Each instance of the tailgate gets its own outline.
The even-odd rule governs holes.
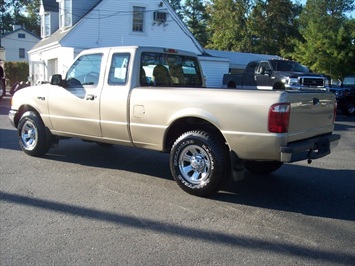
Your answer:
[[[335,98],[333,93],[327,92],[314,92],[297,91],[293,92],[288,92],[288,100],[291,104],[291,108],[289,130],[289,142],[291,142],[332,132],[334,127],[335,112],[334,111]]]

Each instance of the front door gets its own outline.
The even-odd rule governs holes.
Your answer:
[[[258,89],[272,89],[271,83],[270,80],[271,72],[271,68],[268,62],[261,62],[255,72],[255,78],[256,84]]]
[[[80,56],[69,70],[66,77],[64,87],[58,86],[51,89],[48,100],[49,104],[49,113],[54,131],[71,135],[84,135],[88,136],[101,137],[100,118],[100,97],[102,85],[99,78],[103,54],[89,54]]]

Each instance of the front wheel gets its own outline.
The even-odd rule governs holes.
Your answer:
[[[34,112],[28,111],[23,114],[19,122],[18,127],[18,136],[19,144],[22,150],[27,154],[33,156],[41,156],[45,154],[49,149],[49,144],[46,134],[45,127],[41,119]]]
[[[206,132],[202,131],[191,131],[183,134],[177,139],[172,148],[170,155],[170,168],[174,179],[183,190],[190,194],[197,196],[207,196],[215,192],[217,192],[228,176],[230,172],[230,162],[227,148],[223,142]]]
[[[249,171],[254,174],[262,175],[269,174],[279,169],[283,164],[283,162],[275,161],[247,161],[245,164],[245,168]]]

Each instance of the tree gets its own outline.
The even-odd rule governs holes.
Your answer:
[[[287,53],[292,50],[292,46],[291,39],[299,38],[297,17],[298,17],[301,11],[300,5],[295,5],[289,0],[257,0],[249,18],[247,24],[252,43],[251,52],[266,54],[276,54]]]
[[[355,38],[354,29],[354,19],[345,18],[345,12],[350,11],[354,9],[354,5],[352,0],[335,0],[331,1],[325,0],[308,0],[306,5],[300,17],[300,31],[304,41],[295,41],[295,50],[292,54],[293,58],[309,67],[313,71],[330,75],[336,78],[340,78],[353,69],[355,57],[354,52],[354,42]]]
[[[40,0],[26,1],[28,0],[2,0],[0,10],[0,19],[1,17],[0,26],[1,31],[0,34],[4,34],[13,31],[12,25],[19,25],[23,27],[29,31],[39,36],[40,34],[40,19],[39,14]]]
[[[249,51],[249,47],[251,46],[247,28],[247,17],[249,13],[251,5],[251,0],[211,0],[207,7],[207,11],[210,15],[210,18],[207,23],[207,28],[211,36],[207,43],[207,48],[230,51]]]
[[[184,21],[193,35],[199,42],[202,46],[205,46],[208,38],[206,30],[207,25],[206,25],[208,18],[209,20],[209,15],[207,14],[205,6],[201,0],[186,0],[184,5],[183,12]]]
[[[181,0],[168,0],[167,2],[169,3],[181,19],[183,18],[183,9],[181,4]]]

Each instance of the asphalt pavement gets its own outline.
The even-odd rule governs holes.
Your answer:
[[[52,149],[44,157],[38,158],[25,155],[19,148],[16,129],[12,128],[7,117],[11,98],[6,96],[0,103],[0,265],[12,265],[355,265],[355,118],[338,114],[336,121],[336,131],[342,135],[339,145],[331,154],[308,165],[306,161],[285,165],[272,175],[260,177],[247,173],[241,182],[230,182],[216,195],[210,198],[194,197],[182,191],[173,180],[169,170],[168,155],[157,152],[118,146],[104,147],[74,139],[61,141],[58,148]]]

